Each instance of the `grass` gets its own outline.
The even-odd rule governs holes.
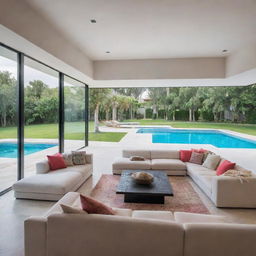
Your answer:
[[[256,125],[248,124],[221,123],[199,122],[185,122],[177,121],[175,122],[158,119],[154,120],[146,119],[144,120],[125,120],[131,122],[138,122],[142,125],[170,125],[175,128],[193,128],[224,129],[256,136]],[[25,138],[40,139],[54,139],[58,138],[58,124],[41,124],[39,125],[30,125],[25,127]],[[125,132],[107,132],[93,133],[93,122],[89,122],[89,141],[119,142],[126,134]],[[71,122],[69,123],[65,123],[65,139],[76,140],[84,140],[84,122]],[[0,139],[17,138],[17,127],[7,127],[5,128],[0,128]]]
[[[195,122],[169,121],[158,119],[154,120],[148,119],[144,119],[146,120],[125,120],[128,122],[139,122],[141,126],[142,125],[170,125],[175,128],[198,128],[219,129],[225,129],[233,131],[247,134],[256,136],[256,125],[252,124],[245,124],[227,123],[223,123],[203,122]]]
[[[37,125],[32,125],[26,126],[24,131],[25,135],[25,138],[38,139],[54,139],[58,138],[58,124],[41,124]],[[118,142],[127,134],[125,133],[121,132],[109,132],[93,133],[93,122],[89,122],[89,140],[92,141]],[[69,123],[65,123],[65,139],[74,140],[84,140],[84,122],[71,122]],[[8,127],[4,128],[0,128],[0,139],[4,139],[17,138],[17,127]]]

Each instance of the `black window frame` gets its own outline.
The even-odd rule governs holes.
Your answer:
[[[17,167],[17,180],[23,179],[24,175],[24,129],[25,125],[24,112],[24,59],[25,57],[37,62],[51,69],[56,71],[59,75],[58,79],[59,79],[58,87],[59,91],[59,110],[58,117],[59,115],[58,126],[59,126],[58,133],[59,152],[62,153],[64,150],[64,122],[65,118],[64,100],[64,75],[84,85],[85,91],[85,137],[84,146],[78,149],[84,148],[88,146],[89,126],[88,122],[89,100],[89,94],[88,92],[89,88],[87,84],[81,81],[46,64],[41,61],[34,58],[7,45],[1,42],[0,41],[0,46],[5,48],[16,53],[17,55],[17,112],[18,116],[17,127],[18,134],[17,138],[18,142]],[[0,196],[6,193],[13,188],[9,187],[0,192]]]

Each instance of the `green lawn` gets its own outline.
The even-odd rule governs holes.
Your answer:
[[[40,125],[30,125],[25,127],[25,138],[40,139],[54,139],[58,137],[58,124],[42,124]],[[109,132],[93,133],[93,122],[89,122],[89,140],[92,141],[118,142],[127,134],[125,133],[121,132]],[[84,122],[71,122],[69,123],[65,123],[65,139],[76,140],[84,140]],[[0,139],[17,138],[17,127],[7,127],[5,128],[0,128]]]
[[[256,125],[246,124],[219,123],[195,122],[181,122],[179,121],[175,122],[163,120],[151,120],[147,119],[145,120],[125,120],[131,122],[138,122],[142,125],[170,125],[175,128],[206,128],[225,129],[238,132],[252,135],[256,135]],[[43,124],[41,125],[31,125],[25,127],[25,138],[46,139],[53,139],[58,137],[58,124]],[[93,133],[93,122],[89,122],[89,140],[92,141],[118,142],[127,134],[124,132],[107,132]],[[65,139],[76,140],[84,140],[84,122],[72,122],[65,124]],[[17,137],[17,127],[8,127],[6,128],[0,128],[0,139],[15,138]]]
[[[207,128],[212,129],[210,128],[217,129],[225,129],[233,131],[247,134],[252,135],[256,135],[256,125],[252,124],[246,124],[226,123],[220,123],[200,122],[188,122],[174,121],[176,122],[163,120],[158,119],[154,120],[147,119],[145,120],[127,120],[124,122],[139,122],[141,126],[142,125],[170,125],[175,128]]]

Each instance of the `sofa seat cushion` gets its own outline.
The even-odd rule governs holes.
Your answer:
[[[55,171],[54,172],[50,172],[46,174],[39,174],[28,177],[21,180],[17,182],[13,185],[13,189],[16,191],[21,192],[33,193],[58,194],[64,194],[72,190],[83,177],[81,173],[77,172]]]
[[[167,211],[162,211],[144,210],[134,210],[132,213],[132,217],[135,218],[152,219],[162,220],[167,221],[174,221],[174,217],[172,213],[173,212]]]
[[[203,184],[204,182],[204,184],[210,192],[211,190],[212,192],[212,182],[213,176],[201,175],[199,175],[198,178]]]
[[[128,158],[117,158],[113,164],[113,169],[118,170],[130,170],[128,169],[134,170],[139,169],[143,170],[147,170],[151,169],[151,160],[139,161],[132,161]]]
[[[83,175],[84,176],[86,176],[90,171],[91,173],[92,165],[90,164],[87,164],[83,165],[78,165],[70,166],[64,169],[61,169],[60,172],[77,172]]]
[[[186,170],[186,164],[180,160],[178,159],[152,159],[151,163],[151,169],[155,170],[159,169],[160,170]]]
[[[212,170],[197,164],[187,162],[186,165],[188,173],[189,174],[196,175],[194,174],[199,175],[199,174],[201,175],[216,176],[216,171],[214,170]]]
[[[187,223],[225,223],[227,222],[227,218],[224,216],[213,215],[201,214],[192,213],[182,212],[175,212],[174,215],[175,221],[182,224]]]
[[[179,159],[179,151],[177,150],[152,150],[151,153],[151,159]]]
[[[115,215],[120,216],[128,217],[132,217],[132,212],[134,212],[130,209],[116,208],[113,207],[112,209],[114,210],[115,214]]]

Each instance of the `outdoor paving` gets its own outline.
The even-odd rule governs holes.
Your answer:
[[[256,169],[256,149],[219,149],[211,145],[205,145],[163,144],[159,143],[153,144],[151,141],[151,134],[136,134],[136,129],[130,128],[118,128],[101,127],[101,131],[129,132],[119,143],[109,142],[89,142],[89,146],[85,150],[94,154],[94,172],[92,177],[80,187],[79,191],[85,194],[89,194],[92,189],[98,181],[102,174],[112,174],[112,163],[115,157],[120,157],[123,148],[132,148],[151,149],[155,148],[162,149],[186,149],[202,147],[212,150],[217,153],[248,168],[254,172]],[[0,236],[0,255],[9,256],[23,256],[23,221],[30,216],[39,216],[45,213],[55,202],[28,200],[16,200],[13,195],[13,191],[11,191],[0,197],[0,224],[1,230],[4,235]],[[226,209],[216,208],[206,195],[202,192],[198,186],[193,183],[189,177],[186,177],[197,192],[204,203],[211,213],[228,216],[231,221],[238,223],[250,223],[256,224],[256,210],[252,209]],[[35,162],[45,157],[45,154],[56,152],[56,148],[51,148],[51,152],[46,151],[37,153],[30,157],[29,166],[26,172],[33,174],[35,171]],[[82,141],[70,141],[70,149],[75,147],[81,145]]]

